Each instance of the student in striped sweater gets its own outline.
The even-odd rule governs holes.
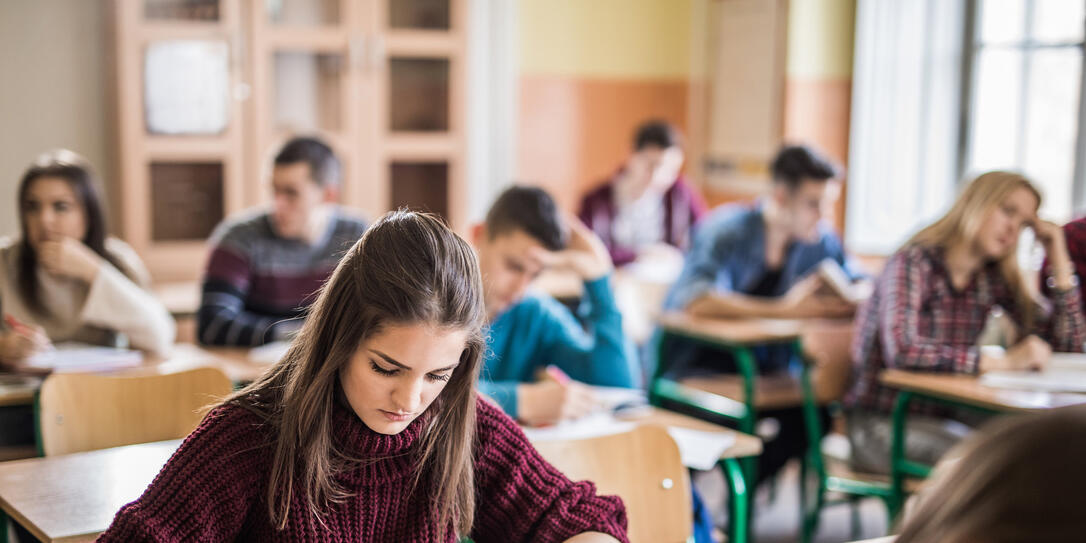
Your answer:
[[[302,326],[298,318],[334,268],[340,257],[365,231],[365,223],[335,206],[340,179],[340,165],[330,147],[315,138],[295,138],[286,143],[275,158],[271,177],[274,199],[271,209],[256,209],[220,224],[210,238],[211,251],[202,287],[202,301],[197,315],[198,339],[202,344],[253,346],[288,338]]]
[[[122,508],[99,542],[181,541],[332,541],[416,543],[453,543],[466,535],[476,542],[554,542],[601,543],[627,541],[625,508],[618,497],[597,495],[591,482],[572,482],[541,458],[512,419],[476,394],[475,383],[485,348],[483,295],[478,263],[469,245],[431,215],[394,211],[375,223],[340,262],[286,356],[256,382],[223,401],[184,442],[140,498]]]

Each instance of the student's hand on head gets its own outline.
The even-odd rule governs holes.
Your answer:
[[[102,264],[102,259],[92,250],[81,242],[72,238],[66,237],[57,240],[43,241],[38,248],[38,262],[47,273],[58,276],[81,280],[87,283],[92,283]]]
[[[14,369],[31,356],[39,352],[50,349],[52,345],[45,332],[41,327],[32,325],[23,325],[25,329],[18,331],[12,329],[0,331],[0,366],[9,369]]]
[[[589,387],[577,382],[561,383],[554,380],[544,380],[536,383],[527,383],[519,385],[517,391],[517,406],[518,418],[527,425],[534,426],[557,423],[562,420],[580,418],[599,408],[598,399]]]
[[[606,275],[613,270],[613,265],[610,255],[602,241],[575,216],[567,213],[563,215],[570,230],[570,237],[566,249],[556,252],[539,251],[536,256],[548,267],[571,269],[587,281],[597,279]]]
[[[1057,224],[1039,219],[1034,219],[1030,224],[1037,240],[1041,243],[1048,259],[1050,269],[1057,288],[1064,290],[1071,288],[1073,284],[1074,265],[1070,257],[1063,228]]]
[[[1037,218],[1029,222],[1034,231],[1035,237],[1043,246],[1047,254],[1051,255],[1053,251],[1066,250],[1066,244],[1064,232],[1061,226],[1052,222]]]

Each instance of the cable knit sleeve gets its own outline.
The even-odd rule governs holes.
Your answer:
[[[261,504],[266,472],[262,459],[268,456],[258,447],[266,440],[256,416],[240,407],[228,406],[217,408],[187,437],[139,499],[122,507],[107,530],[99,537],[98,542],[231,541],[235,539],[254,504]]]
[[[153,354],[161,356],[168,354],[175,338],[175,323],[164,305],[147,289],[149,285],[148,273],[133,249],[119,240],[111,238],[107,240],[107,248],[124,268],[124,272],[107,263],[103,264],[91,285],[81,315],[82,321],[118,332],[127,336],[132,347],[149,351]]]
[[[478,543],[505,542],[529,542],[537,543],[560,542],[580,533],[594,531],[608,534],[624,542],[628,542],[626,532],[627,522],[624,504],[617,496],[599,496],[591,482],[572,482],[542,458],[512,419],[484,400],[478,400],[477,443],[475,471],[477,502],[472,539]]]

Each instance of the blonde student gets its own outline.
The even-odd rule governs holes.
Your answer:
[[[597,495],[591,482],[572,482],[542,459],[513,421],[476,393],[475,386],[485,347],[483,290],[477,260],[470,246],[433,216],[400,211],[379,219],[340,261],[285,357],[259,380],[221,402],[184,442],[140,498],[122,508],[100,541],[266,541],[454,542],[467,535],[476,542],[626,541],[626,513],[619,498]]]
[[[907,511],[906,520],[896,543],[940,542],[945,543],[1077,543],[1086,539],[1086,517],[1083,513],[1081,496],[1086,484],[1086,464],[1082,460],[1082,453],[1086,448],[1086,406],[1076,406],[1043,413],[1002,418],[983,428],[946,456],[947,460],[937,468],[929,485],[920,493]]]
[[[43,154],[25,171],[19,186],[16,200],[21,236],[0,239],[0,295],[5,324],[0,325],[0,363],[9,366],[17,365],[54,342],[72,341],[103,345],[125,345],[159,354],[167,352],[174,341],[175,325],[167,310],[148,290],[149,278],[145,268],[130,246],[108,235],[95,176],[86,160],[71,151],[59,150]]]
[[[856,379],[845,401],[855,468],[884,473],[889,464],[890,414],[897,392],[879,383],[880,372],[890,369],[974,375],[991,370],[1040,368],[1045,365],[1052,351],[1082,352],[1086,329],[1079,292],[1061,227],[1036,217],[1042,196],[1031,182],[1019,174],[998,171],[986,173],[972,181],[945,216],[917,234],[889,259],[875,286],[874,294],[858,312],[852,353]],[[953,419],[963,420],[964,414],[920,400],[912,402],[905,456],[932,464],[967,432],[967,428]],[[1041,299],[1026,284],[1017,262],[1017,243],[1025,227],[1031,227],[1050,261],[1050,299]],[[1002,352],[978,348],[978,341],[991,314],[1009,317],[1017,339]]]

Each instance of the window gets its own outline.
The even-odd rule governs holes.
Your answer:
[[[926,0],[887,2],[879,0],[859,0],[857,8],[846,239],[851,250],[867,254],[890,254],[913,233],[945,212],[969,175],[993,169],[1021,170],[1044,191],[1043,217],[1062,222],[1086,212],[1086,123],[1082,119],[1084,30],[1086,26],[1086,0]]]
[[[1070,219],[1081,201],[1074,187],[1079,160],[1085,160],[1076,150],[1082,128],[1079,112],[1082,95],[1083,36],[1086,18],[1086,0],[980,0],[974,3],[971,77],[967,79],[969,101],[963,174],[1003,168],[1021,171],[1042,187],[1045,197],[1041,213],[1048,218],[1062,222]]]

